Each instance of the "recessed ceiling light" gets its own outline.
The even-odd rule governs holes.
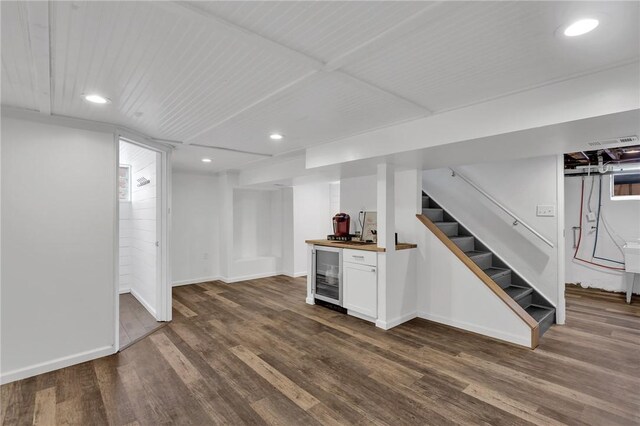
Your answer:
[[[564,35],[570,37],[579,36],[587,33],[595,29],[599,25],[599,21],[596,19],[589,18],[591,19],[585,19],[579,20],[573,23],[567,27],[564,31]]]
[[[97,94],[86,94],[88,95],[83,95],[84,99],[87,101],[98,104],[105,104],[110,102],[111,101],[107,98]]]
[[[270,135],[270,139],[275,140],[281,140],[283,139],[283,135],[278,133],[273,133]]]
[[[205,163],[210,163],[213,161],[209,158],[202,158],[202,160],[201,161]]]

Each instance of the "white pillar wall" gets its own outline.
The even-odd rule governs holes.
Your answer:
[[[395,196],[394,194],[395,178],[393,165],[385,163],[377,165],[377,243],[378,247],[385,248],[385,252],[380,252],[378,256],[378,313],[376,322],[376,326],[385,329],[390,328],[388,323],[387,298],[390,288],[393,282],[393,263],[395,252]]]

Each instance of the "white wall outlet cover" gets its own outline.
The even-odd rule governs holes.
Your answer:
[[[543,217],[554,217],[555,215],[555,206],[553,205],[537,205],[536,216]]]
[[[587,215],[587,219],[589,222],[593,222],[596,221],[596,214],[593,212],[589,212]]]

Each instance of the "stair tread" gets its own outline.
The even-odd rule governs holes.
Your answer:
[[[503,289],[513,300],[517,301],[529,294],[533,293],[533,289],[528,287],[524,287],[511,285]]]
[[[471,236],[467,236],[463,235],[464,236],[454,236],[450,237],[451,240],[462,239],[472,239],[475,237]]]
[[[483,251],[471,250],[473,251],[468,251],[464,253],[470,258],[472,258],[474,257],[493,253],[487,251]]]
[[[448,224],[458,224],[458,222],[450,221],[437,221],[433,223],[437,225],[439,224],[443,224],[445,225]]]
[[[485,272],[488,276],[493,278],[494,277],[505,275],[511,272],[511,271],[512,270],[503,268],[489,267],[491,268],[484,269],[483,272]]]
[[[551,307],[547,307],[539,305],[532,304],[525,308],[526,312],[530,315],[539,323],[546,319],[550,315],[554,314],[555,309]]]

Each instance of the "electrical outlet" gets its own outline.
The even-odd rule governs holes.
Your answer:
[[[596,214],[593,212],[589,212],[587,215],[587,220],[590,222],[595,222],[596,220]]]
[[[553,205],[537,205],[536,216],[543,217],[554,217],[555,215],[555,206]]]

